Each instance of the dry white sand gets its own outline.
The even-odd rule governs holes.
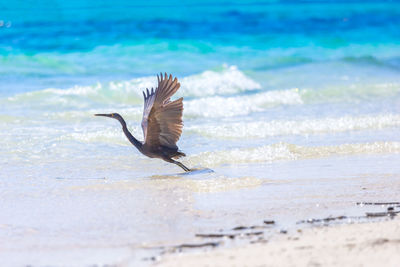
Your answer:
[[[193,252],[170,254],[163,257],[156,265],[161,266],[273,266],[396,266],[400,266],[400,217],[395,219],[381,222],[340,225],[304,229],[300,232],[279,235],[274,237],[266,243],[260,244],[250,244],[243,247],[223,248],[200,252]]]

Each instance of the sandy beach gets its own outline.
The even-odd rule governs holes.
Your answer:
[[[277,234],[265,243],[261,243],[229,248],[218,248],[207,251],[169,254],[163,257],[154,266],[399,266],[400,258],[400,219],[396,218],[388,221],[316,227],[301,230],[285,234]]]
[[[54,1],[8,1],[0,7],[0,266],[66,267],[177,266],[400,266],[400,74],[400,1],[265,1],[243,0],[131,1],[58,0]],[[167,86],[156,77],[161,73],[178,79]],[[168,101],[177,101],[170,110],[166,108]],[[178,149],[187,156],[176,159]],[[170,155],[181,163],[171,162]]]

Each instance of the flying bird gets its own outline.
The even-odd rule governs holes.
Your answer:
[[[116,119],[121,123],[123,131],[130,142],[143,154],[151,158],[159,158],[163,160],[177,165],[187,172],[192,171],[180,162],[174,160],[186,155],[178,149],[177,142],[181,136],[183,125],[182,117],[183,109],[183,97],[173,101],[169,100],[173,94],[175,94],[180,87],[180,84],[176,78],[172,79],[172,75],[165,74],[164,78],[161,72],[159,77],[157,74],[158,84],[157,88],[150,91],[146,87],[146,92],[143,91],[144,101],[144,105],[143,116],[141,124],[144,137],[144,142],[138,140],[129,132],[125,121],[122,116],[117,113],[105,114],[95,114],[95,116],[103,116]]]

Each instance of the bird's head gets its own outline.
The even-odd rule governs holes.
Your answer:
[[[102,116],[116,119],[120,121],[124,121],[123,120],[122,116],[117,113],[112,113],[108,114],[93,114],[96,116]]]

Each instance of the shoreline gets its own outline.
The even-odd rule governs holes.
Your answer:
[[[169,253],[161,257],[159,261],[155,262],[153,266],[383,266],[397,266],[400,261],[400,220],[398,216],[391,219],[375,222],[363,222],[323,226],[315,226],[286,234],[274,235],[263,243],[248,244],[236,247],[224,247],[203,251],[191,251],[183,253]]]

